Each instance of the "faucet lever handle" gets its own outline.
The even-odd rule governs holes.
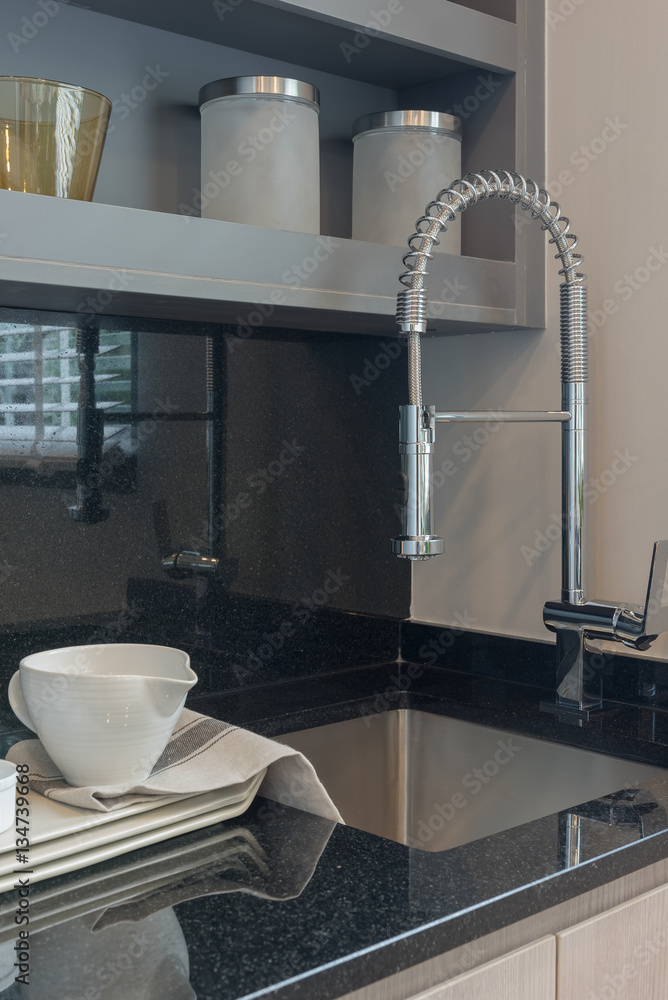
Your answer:
[[[649,636],[656,636],[668,630],[668,540],[662,540],[654,543],[647,595],[644,613],[644,633]]]

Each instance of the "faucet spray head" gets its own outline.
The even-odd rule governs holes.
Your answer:
[[[398,501],[397,508],[402,524],[402,534],[392,540],[392,552],[400,557],[417,561],[441,554],[444,550],[444,539],[431,533],[432,477],[432,467],[435,436],[435,406],[405,405],[399,408],[399,448],[401,459],[401,469],[398,476]]]

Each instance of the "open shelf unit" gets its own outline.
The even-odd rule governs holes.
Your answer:
[[[0,191],[0,305],[256,325],[258,317],[268,325],[391,335],[402,250],[349,240],[353,118],[370,111],[412,107],[464,112],[463,170],[508,166],[542,181],[544,174],[544,12],[530,0],[470,0],[467,4],[438,0],[189,0],[89,0],[85,9],[68,3],[36,39],[9,59],[5,72],[75,81],[117,97],[94,204]],[[199,182],[199,117],[196,104],[198,86],[218,77],[260,72],[279,73],[313,81],[321,89],[322,238],[183,216]],[[439,254],[430,267],[430,327],[436,333],[539,327],[544,323],[544,235],[533,225],[516,227],[510,205],[492,202],[465,214],[462,220],[463,256]],[[137,71],[161,65],[166,82],[150,91],[128,112],[124,96],[137,82]],[[7,29],[32,9],[26,0],[8,0]],[[104,36],[106,59],[95,60],[95,48]]]
[[[386,334],[395,330],[393,322],[401,249],[335,238],[288,232],[111,206],[64,201],[56,198],[1,191],[0,216],[7,235],[1,246],[0,287],[2,304],[84,313],[97,312],[237,324],[241,327],[265,325]],[[445,290],[454,301],[433,304],[434,329],[445,333],[460,324],[474,329],[514,325],[514,303],[511,292],[516,266],[511,262],[492,261],[442,254],[432,267],[432,285]]]

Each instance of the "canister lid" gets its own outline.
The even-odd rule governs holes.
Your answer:
[[[354,122],[353,129],[354,138],[362,133],[387,128],[413,128],[435,130],[446,133],[461,142],[461,121],[458,117],[442,112],[418,110],[394,110],[396,111],[379,112],[366,115],[359,118]]]
[[[221,79],[210,83],[202,87],[199,92],[199,105],[201,109],[204,104],[217,99],[239,96],[273,96],[300,101],[311,104],[318,109],[320,96],[317,87],[299,80],[274,76],[243,76]]]

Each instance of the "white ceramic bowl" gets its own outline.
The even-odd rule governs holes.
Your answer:
[[[13,825],[15,816],[15,790],[17,778],[16,766],[12,763],[4,759],[0,761],[0,833],[4,832]]]
[[[10,705],[20,720],[38,735],[46,751],[70,784],[78,786],[105,786],[135,784],[146,778],[161,755],[177,722],[188,692],[197,681],[187,653],[170,647],[139,644],[104,644],[70,647],[31,654],[23,659],[9,686]]]

